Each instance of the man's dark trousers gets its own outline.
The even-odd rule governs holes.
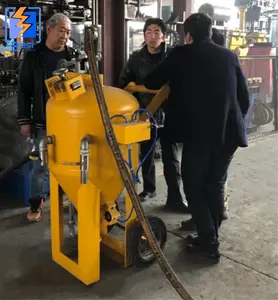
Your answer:
[[[184,143],[182,155],[181,170],[185,195],[188,202],[189,209],[192,215],[193,220],[197,228],[200,244],[205,251],[217,251],[219,246],[218,239],[218,231],[221,225],[222,218],[224,207],[224,185],[226,181],[228,169],[237,147],[229,146],[212,146],[204,144],[200,145],[196,144],[188,144]]]
[[[180,163],[178,157],[178,144],[172,142],[168,135],[164,131],[164,127],[160,131],[160,138],[162,158],[164,175],[167,186],[167,202],[166,204],[171,206],[174,205],[183,204],[183,198],[180,190],[181,180],[182,182],[180,167]]]
[[[156,181],[155,160],[155,149],[154,145],[156,142],[155,137],[156,139],[155,129],[153,128],[152,127],[151,132],[150,140],[145,141],[141,142],[140,157],[140,159],[141,163],[144,158],[145,160],[142,165],[143,188],[145,192],[151,193],[155,192],[156,188]]]
[[[166,181],[168,190],[167,197],[167,204],[172,205],[179,204],[183,204],[183,199],[180,190],[181,177],[180,168],[180,164],[178,158],[178,145],[170,141],[164,132],[162,127],[158,132],[160,138],[162,159],[163,165],[164,176]],[[142,165],[142,172],[144,188],[144,191],[149,192],[154,192],[156,189],[156,182],[155,161],[154,157],[155,151],[155,147],[149,154],[149,155]],[[155,136],[155,131],[153,128],[151,131],[151,139],[147,141],[141,143],[141,160],[147,155],[151,148],[154,142]]]

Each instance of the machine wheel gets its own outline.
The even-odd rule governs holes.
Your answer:
[[[133,264],[138,267],[142,267],[147,266],[153,263],[156,259],[150,248],[145,234],[141,225],[138,220],[134,227],[129,230],[129,241],[128,245]],[[148,219],[154,234],[159,244],[161,249],[163,250],[166,244],[167,238],[167,230],[165,225],[163,221],[158,217],[150,216]]]

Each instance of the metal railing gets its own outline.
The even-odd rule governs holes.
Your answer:
[[[245,57],[240,57],[240,62],[245,76],[248,82],[250,97],[250,107],[245,122],[247,131],[249,138],[253,138],[272,133],[278,130],[278,111],[277,86],[278,82],[277,63],[277,57],[273,56],[247,56]]]

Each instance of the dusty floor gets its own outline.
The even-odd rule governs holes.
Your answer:
[[[179,230],[180,221],[184,219],[184,215],[164,213],[161,208],[165,200],[166,193],[161,164],[158,163],[158,176],[159,196],[148,204],[144,205],[147,212],[160,216],[166,222],[169,232],[168,242],[165,253],[171,264],[194,299],[219,300],[273,300],[278,299],[278,146],[278,134],[259,141],[251,143],[248,149],[238,151],[231,168],[229,182],[231,218],[224,223],[221,233],[221,242],[222,259],[220,264],[216,266],[206,266],[189,262],[184,253],[184,239],[187,234]],[[22,213],[26,209],[4,209],[2,203],[0,230],[0,299],[180,299],[165,278],[157,264],[142,270],[132,268],[125,270],[106,259],[102,264],[102,278],[100,283],[90,287],[86,287],[51,261],[50,244],[49,219],[48,213],[44,214],[43,222],[31,225],[25,224]]]

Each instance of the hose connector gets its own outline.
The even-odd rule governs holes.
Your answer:
[[[47,166],[48,164],[48,147],[46,147],[50,144],[54,144],[54,136],[44,136],[46,137],[42,137],[39,141],[39,156],[41,161],[41,165],[43,166]]]
[[[88,175],[90,160],[89,146],[92,142],[92,140],[93,140],[91,135],[87,135],[82,138],[80,146],[80,170],[81,184],[87,184],[88,182]]]

